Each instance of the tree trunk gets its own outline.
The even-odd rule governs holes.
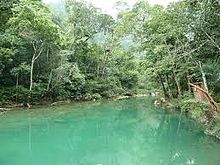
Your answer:
[[[48,61],[49,57],[49,49],[47,49],[47,54],[46,52],[47,59],[47,63],[49,60]]]
[[[103,64],[102,73],[101,77],[103,77],[105,72],[106,66],[108,62],[109,54],[110,53],[106,51],[105,54],[105,56]]]
[[[180,84],[177,78],[176,72],[174,71],[172,71],[172,75],[176,85],[177,89],[177,94],[178,96],[182,95],[181,88]]]
[[[208,99],[207,102],[208,100],[210,104],[216,112],[217,110],[219,114],[220,112],[218,105],[211,96],[208,92],[209,91],[207,91],[200,87],[191,83],[190,84],[191,86],[199,90],[205,94],[207,97]]]
[[[30,93],[31,93],[33,85],[33,71],[34,65],[35,59],[34,61],[35,56],[36,55],[34,55],[31,62],[30,75],[30,85],[29,89]]]
[[[100,66],[98,64],[97,69],[97,73],[96,74],[97,80],[99,78],[100,72],[99,74],[100,70]]]
[[[19,84],[19,72],[16,76],[16,104],[18,99],[18,98],[17,94],[18,96],[17,91],[18,93],[17,89]]]
[[[16,76],[16,90],[18,88],[19,82],[19,72]]]
[[[170,76],[166,75],[166,79],[165,79],[167,84],[168,94],[169,98],[173,98],[173,96],[170,86],[169,81],[169,77]]]
[[[158,75],[159,81],[160,85],[161,84],[165,98],[168,98],[169,96],[167,93],[163,80],[161,75],[160,74]]]
[[[204,70],[203,70],[201,62],[199,61],[200,72],[201,72],[204,86],[207,92],[208,92],[208,89],[206,77]]]
[[[188,88],[188,91],[191,92],[191,85],[190,87],[191,80],[189,74],[189,72],[187,72],[187,76],[186,76]]]
[[[39,48],[39,52],[37,46],[35,44],[37,43],[32,42],[33,50],[34,48],[34,53],[31,61],[30,76],[30,81],[29,94],[28,99],[32,98],[31,97],[32,90],[33,84],[33,73],[34,65],[35,61],[39,58],[40,55],[42,54],[43,50],[44,43],[42,42]],[[30,101],[31,100],[28,100],[28,104]]]
[[[52,69],[49,76],[49,78],[47,86],[47,91],[49,91],[50,86],[52,79]]]

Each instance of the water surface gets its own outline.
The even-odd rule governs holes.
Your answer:
[[[220,141],[205,135],[200,127],[191,119],[180,113],[171,113],[153,106],[150,99],[144,97],[112,102],[87,103],[54,107],[40,107],[28,111],[26,110],[10,112],[0,117],[0,165],[186,165],[190,164],[205,165],[220,165]]]

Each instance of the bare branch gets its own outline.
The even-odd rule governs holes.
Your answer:
[[[34,61],[37,60],[42,53],[44,49],[44,43],[42,43],[40,47],[40,50],[38,54],[34,59]]]
[[[213,44],[214,44],[217,49],[218,47],[219,52],[220,51],[220,47],[219,46],[214,40],[207,32],[202,29],[202,30]]]
[[[36,47],[33,41],[32,40],[32,44],[35,54],[36,52]]]
[[[220,112],[217,104],[207,91],[198,86],[191,83],[189,83],[189,85],[203,92],[207,97],[210,104],[213,108],[213,109],[219,113]]]
[[[182,56],[186,56],[191,54],[202,48],[208,41],[203,42],[199,47],[198,47],[194,49],[189,52],[183,53]]]

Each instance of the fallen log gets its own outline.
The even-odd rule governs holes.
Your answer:
[[[214,110],[218,112],[219,114],[220,112],[218,105],[207,91],[196,85],[191,83],[189,83],[189,85],[201,91],[201,93],[202,91],[204,95],[205,94],[208,100],[207,100]]]

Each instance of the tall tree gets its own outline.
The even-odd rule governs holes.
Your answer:
[[[32,55],[26,60],[30,61],[30,81],[29,90],[31,94],[33,86],[34,67],[35,63],[41,55],[46,55],[51,48],[55,49],[59,46],[60,42],[60,35],[59,28],[52,22],[51,15],[49,11],[40,1],[26,0],[21,0],[13,9],[13,17],[11,17],[9,21],[10,27],[10,31],[12,31],[15,35],[16,33],[25,44],[27,48],[31,47],[31,50],[29,51]],[[26,53],[26,59],[28,55]]]

